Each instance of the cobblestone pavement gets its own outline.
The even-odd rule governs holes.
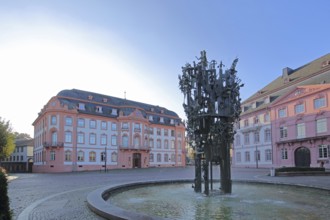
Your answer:
[[[111,170],[107,172],[88,172],[45,174],[15,174],[10,178],[8,191],[10,200],[10,205],[14,215],[13,219],[24,220],[80,219],[97,219],[104,219],[91,212],[87,206],[86,200],[87,194],[98,188],[106,186],[110,187],[118,184],[152,180],[187,179],[194,179],[194,167],[186,167],[184,168],[155,168],[141,169]],[[330,176],[306,176],[284,177],[269,177],[269,169],[232,168],[232,180],[249,180],[280,183],[302,185],[330,189]],[[213,169],[213,179],[219,178],[219,167]]]

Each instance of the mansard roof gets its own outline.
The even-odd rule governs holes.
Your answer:
[[[169,124],[170,119],[176,119],[176,123],[180,123],[180,119],[178,115],[174,112],[167,109],[163,107],[130,100],[115,97],[82,90],[74,89],[69,90],[63,90],[58,93],[57,96],[61,103],[67,105],[69,109],[77,108],[78,103],[85,103],[85,110],[77,110],[87,114],[100,115],[108,117],[118,117],[118,115],[111,114],[112,109],[116,109],[121,112],[124,116],[128,116],[137,109],[140,110],[144,118],[147,118],[147,115],[153,115],[153,122],[160,122],[160,117],[164,116],[164,124]],[[102,107],[102,112],[96,112],[97,105]]]
[[[278,90],[283,89],[295,84],[316,74],[325,69],[329,70],[328,66],[330,66],[328,62],[330,61],[330,53],[327,54],[317,59],[298,68],[293,70],[289,68],[284,68],[283,71],[282,75],[254,94],[243,102],[242,104],[248,103],[261,97],[272,94]],[[329,79],[328,84],[330,81],[330,77]]]
[[[281,96],[287,93],[297,86],[306,85],[311,85],[325,83],[330,83],[330,53],[329,53],[319,58],[296,69],[284,68],[282,75],[277,78],[270,83],[266,86],[247,99],[242,102],[242,107],[247,106],[253,102],[260,103],[254,108],[248,108],[247,110],[243,111],[241,115],[245,115],[260,110],[264,109],[271,105],[274,101],[278,100]],[[269,101],[268,103],[261,103],[268,97]]]
[[[16,139],[15,142],[16,147],[25,146],[34,146],[34,139]]]

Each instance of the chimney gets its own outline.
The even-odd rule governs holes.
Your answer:
[[[283,68],[282,74],[282,78],[286,78],[294,71],[290,68],[288,67],[284,67],[286,68]]]

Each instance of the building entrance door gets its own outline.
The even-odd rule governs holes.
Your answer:
[[[141,154],[139,153],[134,153],[133,156],[133,167],[136,168],[141,168]]]
[[[310,154],[310,150],[308,148],[304,147],[299,147],[301,148],[296,149],[295,154],[295,166],[298,167],[310,167],[310,161],[311,163]]]

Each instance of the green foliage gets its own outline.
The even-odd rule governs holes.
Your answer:
[[[0,116],[0,160],[4,158],[9,156],[15,149],[15,137],[12,131],[10,124],[10,123],[11,122],[3,120]]]
[[[26,133],[21,133],[15,132],[13,133],[15,137],[15,139],[31,139],[31,136],[30,135]]]
[[[10,220],[11,218],[11,213],[9,204],[9,200],[7,192],[7,184],[8,186],[6,175],[0,170],[0,208],[0,220]]]

